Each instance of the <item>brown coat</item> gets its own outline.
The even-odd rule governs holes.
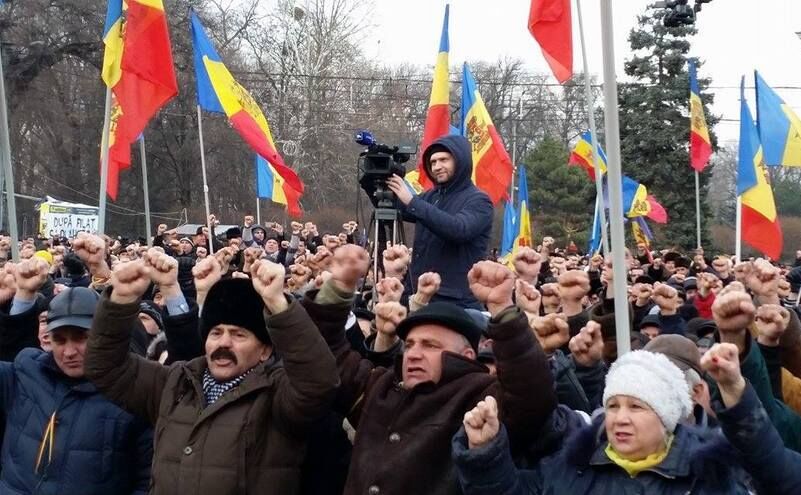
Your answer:
[[[488,332],[494,343],[494,352],[497,358],[498,378],[490,376],[482,364],[451,353],[443,353],[443,371],[439,384],[425,383],[407,391],[399,385],[401,371],[375,367],[349,348],[343,331],[348,312],[346,305],[321,305],[306,299],[304,305],[336,356],[342,382],[334,407],[346,414],[357,432],[345,491],[346,495],[443,495],[460,493],[451,458],[451,439],[461,426],[464,414],[489,394],[499,399],[502,416],[513,437],[522,445],[533,437],[556,405],[552,379],[546,356],[531,332],[525,315],[515,308],[504,313],[503,323],[491,322]]]
[[[155,439],[151,494],[293,494],[298,492],[300,467],[305,453],[307,426],[327,411],[338,383],[334,359],[316,328],[299,303],[293,302],[286,311],[268,317],[267,323],[276,353],[280,351],[281,361],[274,356],[251,372],[240,385],[225,394],[215,403],[206,408],[202,388],[202,375],[207,366],[204,357],[166,367],[127,353],[130,331],[138,312],[138,304],[120,305],[111,303],[106,292],[96,310],[85,359],[86,375],[105,395],[125,409],[148,419],[155,425]]]

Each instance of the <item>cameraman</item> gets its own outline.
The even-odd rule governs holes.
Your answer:
[[[424,151],[423,158],[426,173],[436,187],[417,196],[413,196],[406,186],[402,178],[395,175],[388,180],[388,187],[397,196],[405,220],[416,223],[410,275],[406,281],[406,289],[410,294],[417,285],[417,276],[430,271],[438,273],[442,280],[441,286],[434,300],[448,301],[466,308],[483,309],[470,290],[467,279],[467,273],[474,264],[486,257],[492,228],[493,206],[488,196],[474,185],[471,179],[473,167],[471,145],[465,137],[452,135],[439,138]]]

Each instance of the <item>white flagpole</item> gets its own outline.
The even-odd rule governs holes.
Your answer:
[[[106,214],[107,192],[109,157],[110,123],[111,118],[112,96],[111,88],[107,87],[105,102],[105,111],[103,128],[101,142],[101,169],[99,199],[98,216],[98,225],[97,232],[101,237],[105,232],[105,220]]]
[[[148,247],[152,247],[151,225],[151,221],[149,197],[148,177],[146,155],[145,140],[143,135],[142,135],[139,142],[140,148],[140,157],[142,166],[143,184],[144,203],[145,213],[145,219],[146,239]]]
[[[19,263],[19,235],[17,227],[15,196],[15,191],[11,158],[9,128],[8,121],[7,106],[2,59],[0,57],[0,146],[2,150],[0,157],[4,174],[8,212],[8,221],[11,240],[12,260]],[[0,203],[2,200],[2,188],[0,185]]]
[[[212,235],[212,226],[207,224],[210,217],[209,190],[207,180],[204,146],[202,122],[202,114],[200,105],[198,103],[197,108],[197,113],[200,151],[203,183],[205,205],[206,217],[206,223],[209,230],[208,242],[209,246],[209,254],[214,254],[214,251]]]
[[[700,187],[699,172],[695,170],[695,189],[696,211],[697,248],[702,248],[701,227],[701,221],[700,198]]]
[[[597,139],[596,124],[593,110],[594,108],[586,52],[581,5],[581,0],[576,0],[583,65],[585,93],[585,103],[587,111],[588,121],[591,136],[592,158],[595,174],[596,193],[600,207],[601,237],[604,254],[610,253],[609,244],[606,226],[606,212],[603,204],[602,179],[600,164],[597,155]]]
[[[737,264],[741,262],[742,256],[742,203],[741,196],[738,194],[736,204],[736,216],[735,239],[735,263]]]
[[[260,203],[260,199],[257,194],[256,203],[256,209],[257,225],[261,225]]]
[[[622,182],[617,88],[615,68],[612,7],[612,0],[601,0],[601,11],[604,85],[605,102],[604,106],[608,167],[608,186],[610,198],[610,216],[611,250],[613,261],[613,279],[617,353],[618,357],[630,351],[630,325],[628,309],[625,257],[625,235],[623,223]]]

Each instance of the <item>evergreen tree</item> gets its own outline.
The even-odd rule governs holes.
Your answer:
[[[669,224],[653,228],[657,239],[657,245],[675,245],[688,249],[696,246],[695,182],[694,172],[689,163],[689,87],[687,59],[691,47],[689,39],[696,31],[693,26],[665,27],[662,22],[665,10],[650,10],[639,18],[638,25],[630,32],[629,41],[633,55],[625,64],[625,73],[634,81],[619,85],[619,98],[621,153],[623,172],[645,185],[666,208],[669,216]],[[700,174],[701,194],[702,243],[709,243],[707,224],[709,211],[704,199],[710,168]],[[704,91],[710,80],[699,78],[699,85],[714,150],[717,142],[712,127],[719,119],[711,115],[708,110],[713,97]]]
[[[527,156],[525,161],[531,209],[533,233],[538,242],[545,236],[554,237],[558,247],[565,247],[572,239],[582,252],[586,249],[591,227],[595,196],[594,182],[588,180],[586,172],[578,167],[568,165],[568,151],[560,140],[547,135]]]

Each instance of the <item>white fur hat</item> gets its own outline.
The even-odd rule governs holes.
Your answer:
[[[604,408],[612,396],[623,395],[634,397],[648,404],[659,417],[668,432],[673,432],[679,422],[688,416],[692,410],[689,387],[681,370],[662,354],[641,350],[628,352],[613,363],[606,377],[606,384],[603,395]]]

